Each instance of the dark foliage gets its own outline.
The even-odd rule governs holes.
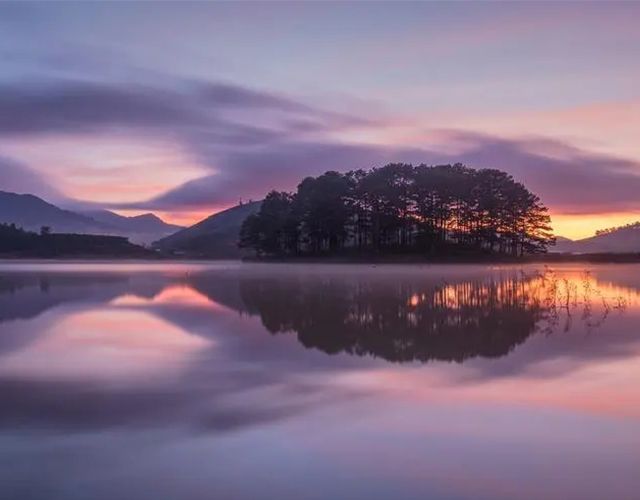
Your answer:
[[[595,231],[596,236],[600,236],[614,233],[625,230],[636,230],[640,229],[640,221],[635,222],[624,225],[611,227]]]
[[[130,243],[126,237],[77,234],[63,234],[51,233],[49,227],[43,226],[39,234],[26,231],[13,224],[0,224],[0,255],[8,256],[47,257],[83,256],[101,256],[105,257],[124,256],[148,256],[153,254],[144,248]]]
[[[500,280],[477,280],[439,286],[402,282],[393,286],[373,281],[348,282],[341,279],[324,279],[304,280],[250,278],[241,282],[240,289],[243,303],[249,313],[259,315],[264,326],[272,333],[294,332],[305,347],[317,349],[330,354],[345,352],[353,355],[377,357],[396,362],[443,360],[459,362],[476,357],[502,357],[539,329],[543,329],[551,321],[553,308],[542,286],[541,278],[512,275]]]
[[[275,256],[330,255],[349,253],[366,254],[417,253],[434,256],[450,254],[498,254],[518,256],[542,252],[554,241],[547,209],[536,196],[506,173],[492,169],[475,170],[459,164],[434,166],[401,164],[390,164],[370,171],[357,170],[344,174],[330,171],[318,177],[307,177],[299,184],[296,194],[271,191],[266,197],[259,212],[245,220],[240,233],[240,247],[254,249],[258,255]]]
[[[190,227],[184,229],[153,243],[154,248],[166,253],[182,257],[209,258],[238,258],[242,256],[242,250],[238,248],[238,241],[241,224],[245,219],[259,210],[261,202],[249,202],[225,210],[212,215]]]

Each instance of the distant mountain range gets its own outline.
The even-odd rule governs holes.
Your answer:
[[[49,226],[51,233],[69,233],[124,236],[134,243],[151,244],[157,249],[185,256],[217,258],[237,258],[244,254],[237,246],[241,226],[246,217],[257,212],[261,205],[260,201],[247,203],[233,207],[210,216],[188,228],[166,223],[152,213],[129,217],[122,216],[107,210],[98,210],[77,212],[63,209],[33,195],[0,191],[0,223],[13,223],[26,230],[39,232],[42,226]],[[558,236],[556,245],[550,248],[550,252],[573,253],[640,253],[640,222],[603,231],[589,238],[573,240]]]
[[[559,237],[555,246],[549,249],[554,252],[583,253],[633,253],[640,252],[640,223],[629,225],[604,231],[591,237],[574,241],[566,238]]]
[[[239,205],[212,215],[192,226],[177,232],[154,243],[154,247],[158,249],[188,256],[215,258],[238,258],[244,254],[237,246],[241,225],[248,216],[257,212],[261,205],[261,201],[256,201]]]
[[[244,251],[237,248],[237,244],[241,225],[247,216],[258,212],[261,202],[259,201],[237,206],[215,214],[192,226],[177,232],[154,243],[154,247],[164,251],[168,251],[187,256],[217,258],[236,258],[242,256]],[[564,237],[558,237],[556,245],[548,250],[553,253],[573,253],[577,254],[596,253],[640,253],[640,223],[601,232],[595,236],[575,241]]]
[[[68,233],[127,236],[133,243],[146,244],[183,229],[183,227],[166,223],[151,213],[133,217],[125,217],[106,210],[91,211],[80,213],[60,208],[36,196],[28,194],[22,194],[0,191],[0,222],[13,224],[26,230],[39,232],[42,226],[49,226],[51,233]]]
[[[154,247],[162,250],[190,256],[217,258],[236,258],[243,255],[243,251],[237,248],[240,228],[245,218],[259,210],[261,202],[259,201],[237,206],[213,215],[190,227],[177,232],[154,243]],[[592,237],[574,241],[563,237],[558,237],[556,245],[549,248],[550,252],[583,254],[588,253],[640,253],[640,223],[633,225],[611,229]]]
[[[149,213],[128,217],[122,216],[107,210],[99,210],[83,212],[84,215],[93,219],[102,224],[112,227],[121,232],[120,234],[128,235],[130,240],[134,242],[149,244],[158,239],[174,233],[183,229],[183,226],[166,223],[156,215]]]

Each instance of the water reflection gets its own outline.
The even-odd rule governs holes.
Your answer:
[[[219,264],[154,267],[83,266],[62,270],[53,265],[30,269],[0,268],[0,461],[0,498],[139,498],[143,496],[193,498],[402,498],[631,498],[640,486],[635,471],[640,463],[640,397],[636,385],[640,347],[637,267],[491,268],[468,266],[401,267],[279,266]],[[605,474],[615,485],[592,479]],[[576,479],[566,482],[567,463]]]
[[[87,331],[82,321],[105,325],[120,321],[106,330],[117,332],[138,319],[134,316],[121,318],[113,311],[143,310],[196,335],[207,336],[216,314],[221,317],[230,310],[258,317],[266,330],[272,334],[295,333],[302,346],[333,354],[341,352],[359,356],[372,356],[396,362],[443,360],[460,362],[477,357],[495,358],[505,356],[534,333],[550,334],[575,330],[589,332],[602,325],[610,314],[619,314],[637,302],[638,292],[632,288],[599,281],[587,271],[574,269],[561,275],[550,269],[525,271],[510,269],[457,277],[455,281],[446,281],[447,276],[397,276],[391,279],[385,274],[357,274],[344,276],[335,272],[320,274],[282,272],[270,273],[259,267],[255,273],[223,269],[216,273],[143,274],[131,276],[124,274],[7,274],[0,279],[0,323],[36,318],[51,308],[108,305],[109,310],[72,318],[80,323],[61,328],[73,331]],[[6,332],[0,348],[11,349],[29,341],[24,332],[14,345]],[[159,345],[161,338],[150,337],[139,341]]]
[[[441,360],[461,362],[478,356],[491,358],[504,356],[535,332],[554,333],[560,326],[564,332],[570,330],[573,325],[591,330],[603,323],[612,311],[622,312],[635,296],[633,292],[599,284],[588,273],[560,278],[552,270],[541,272],[513,272],[487,278],[455,283],[394,283],[371,281],[350,282],[342,278],[327,279],[253,278],[242,279],[239,284],[243,310],[257,315],[270,333],[295,332],[302,345],[329,353],[345,352],[356,355],[370,355],[396,362]]]

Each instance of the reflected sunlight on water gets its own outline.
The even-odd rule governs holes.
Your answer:
[[[636,391],[640,362],[640,266],[485,267],[481,266],[277,266],[232,263],[158,264],[19,265],[0,264],[0,386],[5,402],[0,408],[0,497],[5,498],[53,498],[138,499],[141,495],[210,498],[416,499],[429,498],[633,498],[640,485],[636,472],[640,462],[640,391]]]
[[[184,364],[186,358],[198,350],[211,345],[210,341],[189,333],[147,313],[108,307],[103,310],[83,311],[62,319],[42,333],[40,338],[26,348],[0,358],[0,374],[16,376],[31,376],[52,379],[73,377],[111,379],[123,379],[160,374],[169,375]]]
[[[199,307],[212,309],[223,308],[219,304],[202,294],[193,288],[185,284],[178,285],[169,285],[161,290],[159,293],[150,298],[127,294],[114,298],[109,304],[116,306],[142,306],[152,304],[172,304],[187,305],[191,307]]]

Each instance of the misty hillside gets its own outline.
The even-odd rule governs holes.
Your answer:
[[[135,243],[146,244],[182,229],[182,227],[168,224],[153,214],[148,214],[132,217],[125,217],[105,210],[80,213],[60,208],[36,196],[29,194],[22,194],[0,191],[0,223],[13,224],[28,231],[39,232],[43,226],[49,226],[51,233],[68,233],[125,236]]]
[[[236,206],[218,213],[214,214],[192,226],[160,240],[154,243],[154,247],[167,251],[183,253],[187,255],[217,258],[236,258],[241,256],[242,252],[237,246],[240,228],[246,217],[257,212],[262,202],[258,201]]]
[[[185,228],[181,226],[167,223],[152,213],[143,214],[136,216],[126,217],[107,210],[97,210],[84,212],[83,214],[101,223],[116,229],[120,234],[127,235],[132,241],[142,243],[149,244],[158,239],[172,234]]]
[[[51,232],[60,233],[101,234],[109,234],[110,226],[83,215],[70,211],[62,209],[45,201],[38,197],[28,194],[22,194],[0,191],[0,222],[13,224],[26,230],[39,232],[42,226],[50,226]]]
[[[629,253],[640,252],[640,223],[630,224],[630,225],[606,230],[600,232],[594,236],[587,238],[573,241],[565,238],[559,238],[555,246],[551,251],[558,252],[585,253]]]
[[[556,236],[555,245],[550,246],[549,249],[550,252],[559,252],[563,253],[567,252],[571,252],[570,248],[574,241],[568,238],[560,236]]]

